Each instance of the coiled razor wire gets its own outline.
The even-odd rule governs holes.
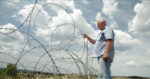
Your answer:
[[[37,14],[35,19],[34,20],[34,25],[36,22],[37,17],[41,11],[41,9],[49,5],[55,6],[60,8],[64,10],[68,15],[69,16],[71,17],[72,23],[65,23],[57,25],[52,26],[57,28],[53,31],[50,37],[51,39],[51,43],[50,45],[46,45],[42,43],[39,39],[37,39],[34,35],[30,34],[31,20],[34,10],[36,7],[38,0],[35,0],[34,5],[28,15],[26,19],[15,29],[10,28],[6,28],[0,27],[0,30],[5,30],[10,32],[6,33],[0,32],[0,34],[9,37],[10,39],[14,39],[21,42],[23,46],[24,43],[24,47],[19,49],[21,49],[21,51],[18,58],[10,55],[7,51],[3,52],[0,51],[0,55],[4,56],[9,57],[14,60],[15,60],[14,66],[21,67],[23,67],[26,72],[28,69],[29,68],[33,69],[33,73],[34,72],[38,71],[38,68],[41,68],[41,75],[45,73],[45,69],[49,71],[49,72],[53,74],[53,78],[56,79],[58,75],[62,73],[60,70],[60,69],[65,71],[65,69],[58,66],[57,61],[61,61],[61,63],[64,62],[69,62],[66,64],[70,64],[69,63],[77,68],[78,72],[78,75],[80,75],[80,79],[84,78],[81,76],[85,75],[87,77],[83,79],[95,79],[95,77],[90,75],[89,73],[92,73],[94,76],[96,72],[97,73],[94,68],[89,68],[91,67],[89,62],[90,58],[89,57],[88,42],[85,42],[85,40],[83,40],[84,45],[83,46],[83,52],[84,53],[80,56],[76,54],[78,53],[70,49],[71,45],[70,43],[76,38],[75,34],[77,28],[79,31],[79,33],[82,37],[82,33],[78,28],[80,27],[76,26],[74,18],[71,15],[64,7],[58,4],[54,3],[47,3],[43,5],[42,6],[39,10]],[[70,33],[73,35],[68,39],[70,39],[63,47],[61,46],[54,46],[53,48],[53,39],[55,35],[54,35],[57,29],[65,25],[72,25],[73,27],[73,33]],[[27,64],[29,65],[24,65],[24,62],[22,62],[23,58],[27,55],[32,53],[33,50],[41,50],[41,49],[43,50],[42,55],[34,62],[34,67],[30,66],[29,67],[30,63]],[[27,36],[27,42],[23,41],[20,40],[10,35],[17,32],[21,32],[24,36]],[[28,20],[29,22],[29,26],[27,32],[24,31],[20,29],[20,28],[24,26],[25,22],[26,24]],[[58,57],[54,55],[56,54],[54,53],[62,51],[64,52],[62,57]],[[47,62],[44,63],[46,64],[41,64],[42,60],[46,56],[48,56]],[[13,62],[6,62],[5,60],[1,60],[0,63],[7,64]],[[30,44],[31,42],[29,41],[33,41],[36,42],[37,46],[34,46]],[[86,61],[84,62],[82,58],[83,58],[83,55],[85,55],[85,51],[86,53]],[[6,73],[9,69],[8,69],[0,75],[0,78]],[[26,49],[27,45],[30,48]],[[65,57],[66,54],[69,57]],[[50,49],[46,48],[49,47],[50,47]],[[41,77],[39,74],[39,78]],[[35,75],[35,73],[32,74]],[[33,62],[31,62],[32,63],[33,65]],[[67,70],[66,71],[67,73]]]

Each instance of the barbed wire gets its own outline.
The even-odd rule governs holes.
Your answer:
[[[37,7],[38,0],[35,0],[35,1],[31,10],[27,16],[21,24],[15,28],[0,27],[0,34],[15,40],[19,41],[21,45],[25,45],[22,47],[20,47],[20,51],[21,50],[18,54],[17,53],[18,57],[11,56],[11,55],[7,53],[7,51],[4,52],[0,51],[0,56],[5,56],[11,57],[8,59],[14,59],[15,61],[15,63],[11,62],[8,62],[4,60],[2,61],[0,61],[0,63],[4,63],[6,64],[11,63],[16,64],[13,66],[22,67],[23,67],[25,71],[29,70],[26,68],[30,68],[34,70],[32,71],[35,72],[38,70],[38,67],[42,68],[40,72],[44,74],[45,70],[44,72],[45,69],[52,73],[53,74],[53,78],[56,79],[56,76],[62,73],[63,72],[59,70],[62,70],[67,73],[68,71],[58,65],[58,63],[59,63],[64,66],[69,64],[73,66],[69,66],[68,65],[68,69],[73,67],[74,66],[76,69],[74,70],[77,70],[79,75],[80,75],[80,79],[82,78],[82,75],[86,75],[87,76],[86,79],[94,79],[94,77],[90,77],[88,76],[92,73],[94,76],[96,71],[96,69],[91,65],[89,60],[92,60],[88,57],[90,57],[90,53],[88,47],[88,41],[83,40],[83,47],[80,47],[79,50],[83,49],[82,50],[81,55],[77,55],[80,54],[70,48],[74,46],[71,45],[71,42],[76,41],[73,39],[77,39],[75,34],[76,34],[77,31],[76,31],[78,28],[78,32],[80,36],[82,36],[82,32],[81,32],[79,27],[76,24],[74,19],[71,14],[67,11],[67,9],[60,5],[56,3],[47,3],[43,4],[41,8],[38,8]],[[33,29],[31,29],[32,24],[31,26],[32,20],[34,26],[36,23],[37,18],[41,12],[41,9],[46,7],[49,5],[57,7],[58,7],[65,11],[69,17],[70,17],[72,22],[65,23],[59,24],[47,27],[49,30],[50,28],[51,27],[55,27],[55,29],[51,32],[50,39],[50,44],[45,45],[42,41],[43,40],[37,39],[41,37],[37,37],[33,34],[29,32]],[[67,41],[65,41],[65,44],[61,46],[59,45],[53,45],[55,33],[60,28],[67,25],[69,25],[73,27],[73,30],[71,34],[70,32],[70,36],[69,36]],[[34,66],[30,66],[32,65],[28,62],[28,65],[25,65],[26,60],[22,61],[24,57],[30,54],[34,53],[33,50],[41,51],[43,52],[38,52],[35,54],[41,54],[34,63]],[[23,41],[11,35],[11,34],[18,33],[16,32],[20,32],[23,36],[27,38],[25,41]],[[21,29],[27,22],[28,24],[27,31]],[[0,79],[6,72],[10,69],[8,69],[0,75]],[[38,10],[38,11],[36,15],[33,14],[35,10],[37,8]],[[45,58],[44,57],[48,58],[47,61],[41,60]],[[35,16],[35,19],[33,20],[33,15]],[[32,42],[33,40],[35,44],[31,44]],[[4,15],[5,12],[1,14],[0,15]],[[56,56],[59,55],[63,55],[59,57]],[[7,31],[5,32],[1,31],[3,30]],[[85,55],[85,60],[83,59],[84,57]],[[12,11],[16,11],[18,10],[14,10]],[[63,63],[64,63],[66,64],[62,64]],[[2,45],[1,47],[3,47]],[[49,68],[50,66],[50,70]],[[75,71],[74,73],[76,73]],[[32,63],[33,65],[33,62]],[[42,62],[44,63],[41,63]]]

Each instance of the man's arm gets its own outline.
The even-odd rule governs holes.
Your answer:
[[[109,56],[108,57],[110,50],[112,47],[113,40],[112,39],[108,39],[106,42],[106,48],[104,52],[103,59],[105,62],[107,60]]]
[[[83,37],[88,39],[92,44],[95,44],[95,40],[92,39],[92,38],[85,34],[83,34]]]

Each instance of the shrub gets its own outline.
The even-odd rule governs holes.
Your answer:
[[[9,76],[13,77],[13,78],[17,76],[17,69],[16,65],[12,64],[8,64],[6,68],[7,74]]]

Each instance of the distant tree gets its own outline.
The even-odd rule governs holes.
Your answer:
[[[8,64],[5,70],[6,70],[8,76],[15,77],[17,76],[17,68],[15,64]]]

